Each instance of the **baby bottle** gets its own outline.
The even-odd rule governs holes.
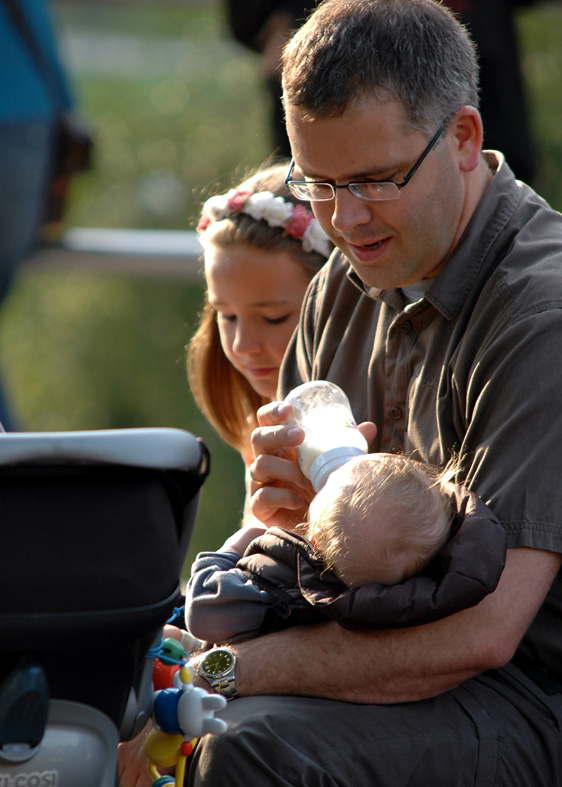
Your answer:
[[[368,452],[368,443],[357,428],[347,396],[339,386],[327,381],[312,381],[303,384],[294,389],[286,396],[285,401],[293,406],[293,414],[285,423],[289,425],[295,425],[303,429],[305,433],[304,442],[296,447],[302,472],[310,479],[315,491],[319,491],[326,481],[329,474],[353,457]]]

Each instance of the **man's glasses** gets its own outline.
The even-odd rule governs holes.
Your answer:
[[[295,197],[305,201],[328,201],[334,199],[336,195],[336,189],[348,188],[352,194],[360,199],[368,201],[378,201],[395,200],[400,197],[401,189],[405,187],[435,145],[450,121],[452,115],[449,115],[442,124],[423,152],[400,184],[390,180],[379,181],[369,180],[338,185],[327,182],[292,180],[292,176],[295,164],[294,158],[291,161],[289,170],[285,179],[285,183]]]

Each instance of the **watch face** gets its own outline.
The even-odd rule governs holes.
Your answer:
[[[204,658],[202,665],[203,669],[210,675],[220,675],[229,671],[233,665],[234,659],[232,654],[226,650],[218,650],[210,653]]]

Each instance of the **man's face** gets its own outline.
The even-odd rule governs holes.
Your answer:
[[[355,196],[347,189],[337,189],[335,200],[313,203],[314,213],[329,237],[342,250],[361,279],[368,286],[383,289],[410,285],[424,278],[435,276],[445,263],[460,235],[462,215],[466,197],[463,175],[457,161],[454,134],[448,129],[401,192],[398,200],[367,202]],[[287,126],[295,161],[294,179],[325,181],[340,185],[353,181],[372,180],[393,180],[400,183],[427,146],[430,138],[405,126],[402,108],[395,99],[382,103],[369,98],[352,102],[341,116],[315,119],[296,108],[287,107]]]

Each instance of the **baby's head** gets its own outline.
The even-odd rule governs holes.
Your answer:
[[[446,473],[440,474],[432,468],[401,455],[374,453],[353,458],[330,475],[326,483],[313,500],[309,509],[309,521],[303,526],[305,534],[322,555],[326,563],[347,586],[351,587],[370,582],[394,584],[422,571],[448,538],[452,515],[444,486],[451,475]]]

